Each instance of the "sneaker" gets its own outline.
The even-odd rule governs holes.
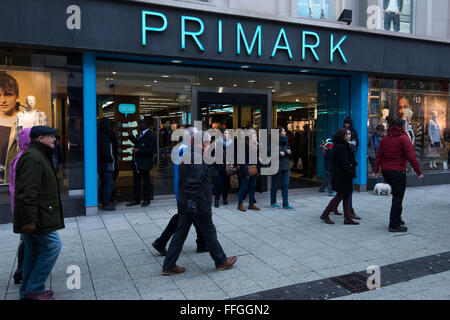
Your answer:
[[[277,204],[275,203],[270,205],[272,206],[271,207],[275,208],[279,208],[281,207]]]
[[[153,242],[152,245],[162,256],[165,256],[167,253],[165,246],[162,246],[157,240]]]
[[[170,270],[162,270],[162,275],[173,275],[177,274],[184,273],[186,269],[177,265],[174,269]]]
[[[48,291],[38,294],[33,294],[26,291],[24,292],[25,298],[25,300],[54,300],[56,299],[51,296],[53,295],[48,294]]]
[[[394,227],[389,227],[389,232],[406,232],[408,231],[407,227],[403,226],[398,226],[400,227],[392,228]]]
[[[236,263],[237,259],[237,257],[233,256],[235,257],[231,257],[227,258],[226,263],[222,265],[216,267],[216,270],[219,271],[225,270],[230,268]]]
[[[284,209],[292,211],[294,211],[297,210],[293,207],[289,205],[287,206],[283,206],[283,210]]]

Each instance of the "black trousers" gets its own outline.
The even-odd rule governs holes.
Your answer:
[[[389,227],[396,228],[400,226],[402,211],[402,204],[405,193],[406,187],[406,172],[402,171],[383,171],[382,174],[386,182],[391,186],[392,190],[392,202],[390,214],[390,220]]]
[[[219,201],[221,194],[223,198],[223,200],[227,200],[228,196],[228,192],[230,187],[229,184],[229,178],[226,173],[221,173],[216,177],[215,192],[215,201]]]
[[[174,234],[178,225],[180,215],[181,214],[177,213],[171,219],[165,229],[157,240],[158,243],[163,246],[166,247],[166,246],[170,239]],[[194,222],[194,226],[196,230],[197,236],[197,241],[196,239],[197,247],[200,248],[206,248],[206,244],[205,241],[202,236],[201,233],[195,223]]]
[[[150,170],[141,170],[143,169],[136,170],[134,167],[133,171],[134,193],[133,197],[135,201],[140,202],[141,200],[141,184],[143,180],[143,197],[142,197],[144,201],[150,201],[152,197],[152,188],[150,180]]]
[[[176,231],[170,243],[168,251],[163,264],[163,270],[171,270],[176,267],[176,263],[181,253],[185,241],[188,235],[190,228],[193,223],[197,226],[197,231],[201,234],[205,241],[211,256],[214,261],[216,266],[222,265],[226,263],[226,256],[220,244],[217,239],[217,232],[212,220],[212,213],[198,214],[194,216],[189,214],[183,213],[180,214]]]

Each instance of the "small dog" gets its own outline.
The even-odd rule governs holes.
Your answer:
[[[392,190],[390,185],[388,184],[383,183],[379,183],[375,185],[373,192],[373,194],[381,195],[384,194],[388,196],[390,196]]]

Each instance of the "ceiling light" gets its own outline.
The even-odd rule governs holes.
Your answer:
[[[234,87],[237,87],[237,84],[233,84]]]
[[[118,73],[114,71],[113,70],[112,74],[115,75]]]
[[[154,79],[154,83],[157,83],[159,81],[155,80]]]
[[[168,75],[163,75],[160,77],[165,78],[170,78],[170,76]]]
[[[299,102],[299,99],[296,99],[296,102]]]
[[[293,83],[289,82],[286,84],[290,85]]]
[[[254,83],[256,81],[254,80],[248,80],[249,83]]]
[[[212,76],[210,79],[209,77],[209,80],[213,80]]]
[[[115,79],[113,78],[105,78],[107,81],[111,81]]]
[[[152,85],[151,84],[148,84],[144,85],[144,87],[152,87]]]
[[[247,65],[246,65],[242,65],[241,68],[243,69],[247,69],[251,67]]]
[[[175,63],[182,63],[182,61],[180,60],[173,60],[170,62]]]

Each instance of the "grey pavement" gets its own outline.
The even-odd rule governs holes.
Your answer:
[[[374,195],[370,192],[354,193],[353,203],[356,211],[362,218],[360,226],[343,225],[343,217],[331,215],[336,225],[325,225],[319,217],[331,198],[325,193],[318,193],[317,188],[290,190],[289,195],[290,202],[297,210],[291,211],[270,208],[269,193],[256,193],[257,205],[263,210],[242,212],[237,210],[236,198],[232,194],[230,204],[213,210],[213,218],[221,245],[228,256],[238,255],[238,260],[233,269],[217,272],[208,253],[196,254],[195,229],[191,229],[178,263],[187,269],[185,273],[174,276],[161,276],[163,258],[150,245],[160,234],[176,210],[175,200],[156,200],[148,207],[127,208],[123,203],[116,212],[102,212],[97,216],[69,218],[65,220],[67,227],[59,232],[64,246],[47,284],[54,291],[56,299],[108,299],[194,300],[203,299],[212,300],[233,298],[280,287],[322,279],[364,270],[371,265],[381,266],[430,255],[450,251],[450,185],[408,188],[405,196],[403,217],[410,231],[404,234],[389,233],[387,229],[391,197]],[[442,272],[370,291],[337,298],[346,299],[450,299],[450,272]],[[0,225],[0,299],[18,299],[18,287],[12,279],[16,264],[16,252],[20,236],[12,232],[12,224]],[[71,274],[66,273],[70,265],[76,265],[81,269],[80,289],[69,289],[67,283]]]

